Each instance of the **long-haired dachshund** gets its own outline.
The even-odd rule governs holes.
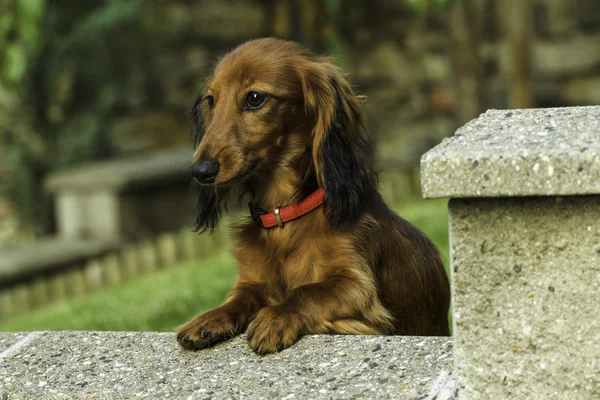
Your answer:
[[[199,185],[196,226],[200,232],[217,228],[223,203],[232,188],[239,187],[251,197],[250,210],[252,219],[240,226],[234,253],[239,264],[238,281],[222,306],[199,315],[179,328],[176,340],[187,349],[203,349],[246,331],[250,347],[258,353],[276,352],[291,346],[304,334],[357,334],[448,335],[449,283],[437,249],[424,234],[389,209],[380,196],[359,96],[355,95],[339,70],[327,59],[313,56],[296,43],[267,38],[244,43],[220,60],[212,78],[193,106],[191,116],[193,126],[201,140],[193,157],[192,174]]]

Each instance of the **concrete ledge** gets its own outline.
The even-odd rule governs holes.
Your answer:
[[[291,348],[277,354],[261,357],[251,352],[244,337],[240,337],[208,350],[197,352],[182,351],[177,345],[171,333],[83,332],[34,332],[29,334],[15,333],[0,333],[0,398],[87,398],[102,399],[125,398],[155,398],[220,399],[224,398],[275,399],[316,399],[321,398],[449,399],[454,397],[452,338],[348,336],[307,336]]]
[[[422,191],[425,198],[447,197],[456,198],[472,197],[568,195],[600,194],[600,106],[582,107],[518,110],[491,110],[459,129],[453,137],[447,139],[424,155],[421,160]]]

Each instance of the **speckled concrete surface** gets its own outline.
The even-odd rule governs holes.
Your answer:
[[[450,399],[454,394],[451,338],[337,336],[307,336],[293,347],[277,354],[262,357],[250,352],[245,338],[240,337],[210,349],[194,353],[180,350],[171,333],[82,332],[45,332],[38,334],[19,350],[0,360],[0,398],[16,399],[31,398],[79,398],[110,399],[120,398],[245,399],[349,399],[353,398],[376,399]],[[4,332],[0,337],[6,344],[15,338]]]
[[[12,333],[0,333],[0,357],[6,350],[10,348],[18,342],[24,337],[28,335],[27,333]]]
[[[600,399],[600,240],[600,196],[580,196],[576,197],[557,197],[488,199],[453,199],[449,202],[455,360],[457,380],[460,386],[460,398],[475,399]]]
[[[600,106],[518,110],[490,110],[458,130],[454,136],[447,139],[424,155],[421,160],[421,175],[423,196],[427,198],[445,197],[460,198],[470,197],[523,196],[594,194],[600,193]]]

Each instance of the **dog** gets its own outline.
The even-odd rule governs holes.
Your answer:
[[[293,345],[304,334],[408,335],[448,336],[449,282],[437,249],[424,234],[389,209],[377,190],[377,182],[360,97],[356,95],[342,73],[329,59],[315,56],[296,43],[265,37],[242,44],[220,60],[205,90],[195,101],[191,113],[192,128],[200,140],[193,157],[192,174],[198,184],[196,231],[212,231],[217,227],[225,201],[234,187],[251,197],[249,219],[237,227],[234,254],[238,263],[238,279],[222,306],[200,314],[177,329],[177,342],[186,349],[205,349],[245,331],[251,349],[260,354],[278,352]]]

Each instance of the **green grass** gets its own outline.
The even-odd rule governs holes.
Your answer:
[[[235,282],[235,265],[233,257],[225,252],[215,256],[183,264],[142,277],[87,296],[69,301],[52,304],[29,313],[17,316],[0,322],[0,331],[63,330],[108,330],[131,331],[171,331],[199,312],[219,305]]]
[[[67,330],[166,331],[173,331],[175,327],[185,322],[198,313],[219,305],[235,282],[235,262],[231,255],[223,253],[206,258],[184,263],[78,299],[48,305],[26,314],[0,321],[0,331]],[[428,235],[439,248],[446,265],[448,257],[447,209],[446,200],[413,200],[401,205],[395,209],[404,217]]]

